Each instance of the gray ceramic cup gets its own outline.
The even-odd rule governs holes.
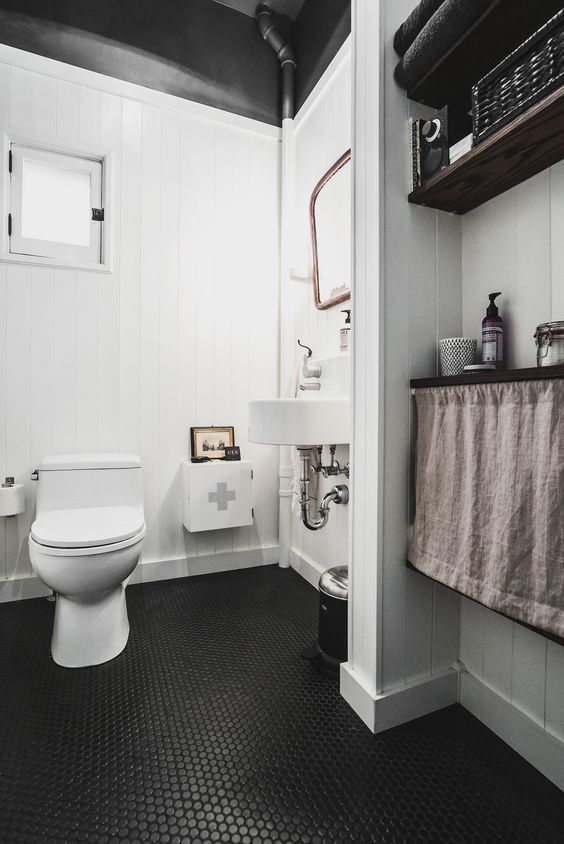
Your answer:
[[[442,376],[453,376],[462,374],[465,366],[474,364],[477,350],[477,340],[475,339],[460,337],[454,338],[446,338],[439,341],[440,362],[441,372]]]

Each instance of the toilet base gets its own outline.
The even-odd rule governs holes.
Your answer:
[[[73,596],[57,595],[51,649],[53,660],[62,667],[77,668],[96,665],[109,661],[121,653],[126,646],[129,634],[129,625],[125,595],[125,583],[110,590],[85,596]]]

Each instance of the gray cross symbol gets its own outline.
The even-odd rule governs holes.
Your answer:
[[[236,493],[233,489],[228,491],[226,482],[219,482],[217,486],[216,492],[212,492],[208,493],[208,499],[209,503],[217,503],[217,511],[224,511],[228,509],[228,501],[236,501]]]

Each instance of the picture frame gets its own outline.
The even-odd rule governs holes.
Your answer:
[[[225,447],[232,447],[235,443],[234,430],[234,426],[209,426],[205,427],[190,427],[191,447],[191,457],[206,457],[212,460],[221,460],[225,459]]]

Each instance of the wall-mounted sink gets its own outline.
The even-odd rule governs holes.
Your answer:
[[[290,445],[308,447],[324,444],[348,444],[350,440],[350,401],[348,397],[314,398],[280,398],[255,400],[249,402],[249,438],[251,442],[276,445]]]

